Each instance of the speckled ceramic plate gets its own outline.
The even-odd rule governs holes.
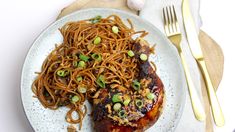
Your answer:
[[[164,84],[166,97],[164,109],[162,114],[157,122],[150,128],[147,131],[151,132],[156,131],[160,132],[173,131],[177,125],[181,116],[182,112],[185,102],[185,91],[186,85],[184,76],[180,60],[175,48],[169,42],[165,36],[155,27],[148,22],[135,15],[122,11],[111,9],[100,9],[91,9],[81,10],[64,17],[55,22],[48,27],[36,40],[33,44],[28,53],[24,64],[22,72],[21,85],[21,93],[23,105],[25,112],[30,123],[35,131],[42,132],[66,132],[68,124],[65,120],[65,116],[68,109],[66,108],[60,108],[56,110],[45,109],[40,103],[37,98],[33,98],[33,93],[31,90],[31,86],[36,76],[35,72],[40,71],[42,63],[46,57],[53,49],[55,45],[61,43],[63,39],[58,29],[63,26],[67,22],[72,21],[76,21],[85,19],[93,17],[97,15],[107,16],[112,14],[116,14],[125,20],[128,18],[132,20],[136,30],[145,30],[149,32],[149,34],[145,39],[151,44],[157,44],[156,49],[156,55],[151,55],[150,60],[156,63],[157,67],[157,73],[160,77]],[[85,131],[88,132],[93,131],[92,120],[88,114],[83,121],[83,126],[81,131]],[[86,106],[87,104],[90,114],[91,110],[91,107],[87,101]]]

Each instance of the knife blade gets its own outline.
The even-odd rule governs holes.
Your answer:
[[[224,122],[224,117],[218,100],[213,86],[209,75],[201,48],[199,39],[198,38],[198,34],[195,27],[195,23],[190,10],[189,0],[183,0],[182,6],[182,10],[184,26],[188,43],[191,50],[191,52],[193,56],[196,60],[202,73],[203,77],[205,81],[208,95],[211,107],[213,117],[214,117],[215,124],[218,126],[223,126],[225,121]]]
[[[198,59],[203,58],[203,55],[200,44],[198,37],[198,34],[196,30],[194,21],[192,16],[191,13],[189,5],[189,1],[187,0],[183,0],[183,3],[182,8],[184,24],[187,37],[188,42],[190,46],[192,54],[193,54],[194,58]]]

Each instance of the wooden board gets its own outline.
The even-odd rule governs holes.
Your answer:
[[[217,90],[218,87],[223,75],[224,63],[224,58],[222,50],[218,44],[208,35],[203,31],[201,30],[199,34],[199,38],[206,63],[208,69],[209,75],[210,73],[211,80],[215,89]],[[201,83],[202,89],[202,93],[204,101],[206,116],[207,114],[206,123],[206,132],[213,132],[213,117],[211,116],[210,105],[208,98],[208,93],[207,95],[206,87],[202,76],[201,74],[201,79],[202,85]]]
[[[201,30],[199,34],[199,38],[201,43],[202,50],[204,55],[207,67],[213,84],[216,91],[222,78],[223,73],[224,59],[223,53],[222,50],[218,44],[208,35],[203,31]],[[124,10],[137,14],[138,12],[129,9],[126,4],[126,0],[76,0],[71,4],[63,9],[62,10],[57,19],[58,19],[66,15],[78,10],[83,9],[95,7],[99,7],[114,8]],[[204,81],[202,80],[202,91],[205,107],[207,117],[206,122],[206,131],[208,132],[212,132],[213,130],[213,125],[212,118],[210,112],[210,107]]]
[[[123,10],[137,14],[137,12],[129,9],[126,4],[126,0],[77,0],[71,4],[63,9],[62,10],[57,19],[58,19],[77,10],[82,9],[98,7],[102,7],[111,8],[119,9]]]

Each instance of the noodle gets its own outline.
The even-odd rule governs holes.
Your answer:
[[[123,86],[128,89],[136,76],[138,76],[139,69],[137,67],[137,61],[139,60],[134,57],[129,57],[127,53],[128,51],[133,49],[135,42],[132,38],[133,35],[138,34],[142,37],[148,34],[144,31],[135,32],[131,22],[128,18],[128,23],[130,24],[130,28],[125,25],[119,17],[115,15],[112,15],[101,19],[95,23],[90,22],[95,18],[76,22],[70,22],[66,24],[60,29],[59,29],[63,37],[63,43],[55,47],[55,48],[48,56],[43,63],[41,71],[33,83],[32,90],[41,103],[45,108],[56,109],[60,107],[65,106],[70,109],[66,115],[66,121],[70,123],[80,123],[80,130],[82,126],[82,121],[87,112],[87,109],[83,102],[87,99],[92,99],[96,92],[100,87],[97,80],[101,75],[104,76],[106,87],[110,87],[116,84]],[[85,67],[78,67],[79,63],[82,59],[78,56],[82,54],[90,58],[85,63]],[[101,56],[102,60],[98,61],[91,57],[92,54],[96,54]],[[112,32],[112,26],[117,26],[119,30],[118,34]],[[101,38],[100,44],[95,45],[94,43],[96,36]],[[77,113],[79,119],[73,119],[72,115],[73,111]],[[65,75],[58,75],[60,71]],[[86,90],[81,92],[80,90]]]

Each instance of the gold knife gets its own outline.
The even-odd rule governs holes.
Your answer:
[[[192,53],[197,62],[199,66],[206,84],[207,91],[209,99],[211,106],[211,108],[215,123],[218,126],[223,126],[225,121],[224,118],[221,108],[219,103],[214,89],[205,63],[202,51],[200,45],[199,38],[198,40],[198,35],[196,30],[194,21],[191,13],[189,4],[189,0],[183,0],[182,9],[184,25],[188,42]]]

